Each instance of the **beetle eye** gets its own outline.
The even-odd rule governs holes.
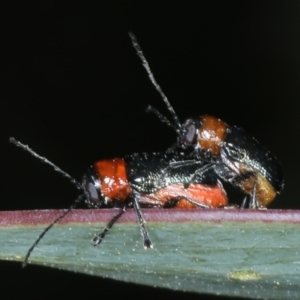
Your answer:
[[[195,141],[196,133],[196,128],[195,124],[193,120],[187,120],[183,125],[180,134],[180,142],[186,145],[191,145]]]
[[[99,180],[98,180],[93,166],[92,165],[84,175],[82,179],[82,185],[88,195],[88,199],[86,201],[87,204],[92,207],[101,205],[102,200],[101,195],[101,191],[99,185]]]
[[[92,182],[87,182],[85,188],[88,193],[89,197],[89,199],[92,203],[97,204],[98,204],[100,200],[98,194],[97,190],[95,186]]]

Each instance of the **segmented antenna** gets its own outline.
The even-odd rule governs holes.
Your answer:
[[[54,164],[46,158],[39,155],[34,151],[27,145],[25,145],[15,139],[16,138],[10,137],[9,141],[17,146],[30,153],[31,155],[54,168],[54,170],[70,180],[77,188],[78,189],[83,191],[83,194],[79,196],[71,206],[63,213],[53,221],[50,225],[46,227],[42,233],[41,233],[33,244],[28,250],[23,263],[22,265],[24,268],[27,264],[30,256],[35,247],[50,229],[57,223],[62,219],[83,200],[88,198],[88,195],[86,191],[80,182],[76,181],[74,178]]]
[[[176,131],[177,131],[177,129],[175,125],[173,124],[163,115],[155,108],[149,105],[146,109],[146,112],[150,112],[155,114],[160,120],[161,122],[166,124],[168,126],[172,128]]]
[[[142,50],[134,34],[130,32],[129,31],[129,35],[132,41],[133,46],[141,60],[144,67],[145,68],[149,78],[152,83],[161,96],[168,109],[172,116],[174,123],[174,125],[169,125],[172,123],[168,121],[166,117],[162,116],[158,111],[150,106],[149,105],[148,110],[155,113],[159,118],[162,121],[168,125],[176,129],[176,131],[179,131],[181,127],[181,124],[174,109],[173,108],[168,99],[155,79],[148,62],[144,55]]]
[[[14,137],[12,137],[8,140],[12,143],[26,151],[36,158],[49,165],[57,172],[61,174],[65,177],[69,179],[77,188],[77,189],[81,190],[85,193],[86,193],[85,189],[82,187],[81,183],[77,181],[70,175],[61,169],[46,158],[39,155],[34,151],[27,145],[22,144],[19,140],[18,142]]]
[[[58,217],[49,225],[44,229],[44,231],[40,234],[36,240],[29,249],[22,264],[22,267],[24,267],[27,265],[29,257],[36,246],[49,230],[57,223],[62,219],[72,210],[76,208],[78,204],[82,202],[86,197],[85,193],[84,195],[80,195],[70,207],[63,213]]]

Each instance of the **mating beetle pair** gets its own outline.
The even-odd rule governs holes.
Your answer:
[[[25,258],[24,265],[26,265],[31,252],[48,230],[80,202],[85,201],[89,207],[102,208],[118,207],[121,209],[108,224],[105,229],[94,237],[93,242],[95,246],[100,243],[109,230],[129,206],[135,209],[143,237],[145,248],[151,248],[152,244],[145,226],[141,208],[146,207],[173,208],[216,208],[228,206],[228,200],[221,181],[228,182],[243,191],[246,196],[240,207],[258,208],[267,206],[283,188],[283,177],[280,165],[276,158],[253,138],[248,136],[242,129],[234,126],[229,126],[222,121],[211,116],[205,116],[187,120],[181,125],[174,110],[155,79],[134,35],[130,34],[134,46],[145,67],[150,79],[161,96],[172,116],[173,124],[154,108],[149,107],[161,120],[176,130],[177,134],[177,142],[164,153],[137,153],[120,158],[99,161],[90,167],[80,183],[46,159],[41,157],[29,148],[11,137],[11,141],[50,165],[72,181],[83,193],[67,211],[46,228],[29,250]]]
[[[243,129],[236,126],[230,126],[221,120],[209,115],[202,116],[188,119],[182,124],[180,122],[172,106],[155,79],[147,61],[134,35],[130,33],[133,44],[138,54],[141,59],[151,81],[161,96],[173,118],[173,123],[155,109],[149,106],[148,110],[154,112],[159,118],[163,122],[177,131],[177,143],[168,151],[174,153],[184,150],[191,154],[192,159],[188,161],[176,162],[174,167],[179,168],[180,166],[199,164],[199,169],[193,174],[198,175],[213,169],[215,176],[242,190],[250,199],[248,206],[252,208],[266,207],[284,187],[283,174],[279,161],[254,138],[248,135]],[[241,207],[246,207],[247,196],[242,203]],[[194,177],[192,176],[190,182],[193,182]],[[171,169],[174,164],[170,163]]]

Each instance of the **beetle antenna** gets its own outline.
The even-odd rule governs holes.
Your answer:
[[[68,214],[69,214],[70,211],[77,207],[78,204],[83,201],[86,197],[86,195],[85,194],[81,194],[70,207],[63,213],[58,217],[49,225],[44,229],[44,231],[40,234],[36,240],[29,249],[22,264],[22,267],[24,267],[27,265],[29,257],[36,246],[45,235],[51,228]]]
[[[34,151],[27,145],[22,144],[21,142],[16,140],[16,139],[12,137],[8,140],[12,143],[26,151],[36,158],[49,165],[57,172],[61,174],[65,177],[69,179],[71,183],[73,183],[77,188],[78,189],[83,191],[83,194],[79,196],[71,206],[63,213],[53,221],[50,225],[46,227],[42,233],[41,233],[33,244],[28,250],[23,263],[22,265],[24,268],[27,264],[32,251],[33,251],[35,247],[50,229],[57,223],[62,219],[72,210],[77,207],[77,205],[83,201],[83,200],[88,198],[88,195],[81,183],[76,180],[70,175],[61,169],[46,158],[39,155]]]
[[[61,174],[65,177],[69,179],[71,183],[72,183],[78,188],[76,189],[82,190],[86,195],[86,192],[81,183],[76,180],[70,175],[61,169],[46,158],[39,155],[34,151],[27,145],[22,144],[19,140],[18,142],[14,137],[12,137],[8,140],[12,143],[26,151],[36,158],[49,165],[57,172]]]
[[[152,83],[161,96],[168,109],[172,116],[175,126],[178,131],[181,127],[181,124],[174,109],[170,103],[168,99],[155,79],[148,62],[144,55],[142,50],[134,34],[130,32],[129,31],[129,35],[131,39],[132,43],[132,44],[141,60],[144,67],[145,68],[149,78]],[[165,122],[166,118],[164,117],[162,118],[160,113],[156,110],[155,114],[159,117],[159,119],[168,124],[169,122]]]
[[[146,112],[150,112],[155,114],[159,119],[162,123],[164,123],[168,126],[172,128],[177,132],[177,129],[173,123],[172,123],[163,115],[155,108],[149,105],[146,109]]]

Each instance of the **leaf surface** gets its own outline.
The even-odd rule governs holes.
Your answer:
[[[129,282],[184,291],[256,298],[289,299],[300,299],[300,240],[299,236],[300,222],[300,211],[267,210],[263,211],[239,210],[182,210],[144,209],[143,214],[147,221],[146,225],[155,249],[145,250],[134,210],[127,211],[115,225],[99,246],[93,247],[91,241],[95,234],[100,233],[109,220],[116,214],[118,210],[111,209],[107,210],[75,210],[49,231],[33,251],[29,259],[31,263]],[[47,225],[64,211],[57,210],[37,211],[0,212],[0,259],[7,260],[22,261],[31,245]]]

